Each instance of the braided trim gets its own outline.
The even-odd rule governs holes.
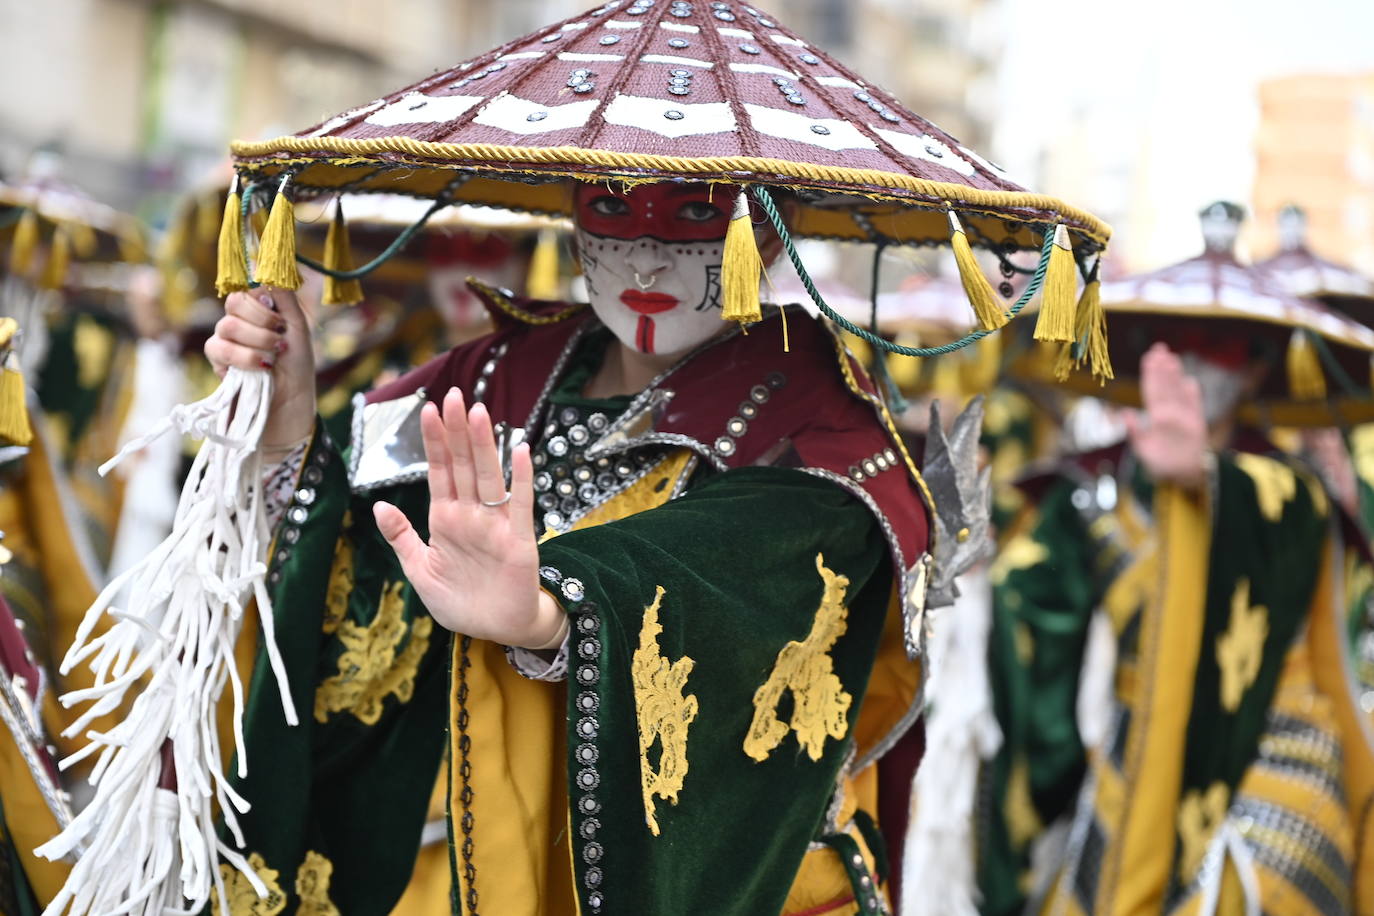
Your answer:
[[[478,289],[503,313],[523,323],[536,326],[552,325],[566,320],[587,307],[586,303],[574,303],[567,308],[551,315],[536,315],[519,308],[497,288],[489,286],[474,277],[467,277],[467,283]]]
[[[939,209],[946,209],[951,199],[990,209],[997,217],[1018,222],[1045,222],[1042,215],[1030,220],[1019,211],[1029,209],[1056,213],[1060,221],[1072,223],[1077,231],[1104,246],[1111,233],[1110,227],[1093,215],[1047,195],[976,188],[958,183],[940,182],[882,170],[839,167],[761,157],[680,157],[572,147],[530,147],[489,144],[460,144],[424,141],[402,136],[360,139],[337,137],[310,138],[290,136],[259,142],[237,141],[230,146],[235,158],[260,158],[288,153],[315,154],[307,161],[319,161],[317,154],[335,152],[354,158],[336,164],[375,164],[374,156],[383,153],[398,153],[428,160],[448,160],[454,168],[461,162],[479,161],[518,169],[519,165],[559,165],[615,169],[646,169],[665,173],[663,179],[678,175],[729,174],[731,183],[740,183],[741,173],[768,174],[815,184],[844,185],[862,194],[887,189],[912,193],[927,200]],[[433,161],[415,164],[446,167]],[[387,164],[401,164],[388,159]]]

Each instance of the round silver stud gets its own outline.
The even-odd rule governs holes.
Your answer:
[[[487,66],[486,69],[489,72],[498,72],[505,69],[508,65],[504,62],[498,61]]]
[[[555,32],[544,36],[541,40],[542,43],[551,43],[558,40],[561,36],[561,32]]]
[[[684,119],[684,115],[682,111],[673,109],[671,109],[664,112],[664,116],[666,119],[675,121]]]
[[[853,865],[857,868],[863,868],[865,864],[861,855],[857,853],[853,855],[851,860]]]
[[[594,818],[586,818],[579,827],[579,831],[585,839],[590,839],[594,838],[601,825],[598,819]]]
[[[736,444],[734,440],[728,437],[723,436],[716,440],[714,446],[716,452],[723,456],[728,456],[733,454],[736,450]]]
[[[803,62],[811,65],[820,64],[820,59],[813,54],[805,53],[798,58]]]
[[[300,532],[299,528],[289,527],[283,531],[282,538],[289,544],[294,544],[298,542],[300,538]]]
[[[603,855],[603,850],[600,844],[596,842],[588,842],[583,849],[583,859],[589,863],[594,863],[600,861]]]
[[[737,18],[734,14],[726,10],[716,10],[713,15],[719,20],[727,22],[734,22]]]
[[[876,476],[878,472],[878,469],[875,462],[871,458],[863,460],[862,467],[865,473],[869,476]]]
[[[577,492],[578,498],[584,503],[590,505],[596,504],[599,500],[600,493],[597,487],[591,483],[583,483]]]
[[[864,481],[865,476],[858,466],[850,466],[848,469],[849,476],[856,481]]]
[[[895,467],[897,463],[897,454],[890,448],[884,450],[884,455],[889,463]]]
[[[544,515],[543,520],[546,529],[558,529],[564,524],[564,517],[558,511],[549,511]]]
[[[936,158],[944,158],[944,152],[938,147],[927,144],[924,148],[926,153]]]
[[[599,708],[599,698],[595,692],[585,691],[578,694],[577,703],[577,708],[585,713],[596,712]]]
[[[578,772],[576,779],[577,785],[585,791],[589,791],[598,787],[600,782],[599,774],[593,768],[584,768]]]
[[[619,477],[628,478],[634,474],[634,467],[629,461],[621,460],[615,466],[615,472]]]
[[[741,417],[733,417],[727,421],[726,428],[727,433],[732,436],[737,438],[744,435],[747,432],[748,426],[747,422]]]
[[[554,567],[550,566],[544,566],[539,568],[539,575],[545,579],[555,583],[561,582],[563,578],[561,571]]]
[[[599,43],[604,46],[614,45],[620,41],[619,36],[613,35],[606,35],[599,38]]]
[[[690,88],[686,86],[673,85],[668,88],[669,94],[680,95],[685,95],[690,94]]]
[[[678,68],[669,71],[669,77],[683,77],[690,78],[692,75],[691,71],[686,69]]]
[[[590,439],[590,433],[587,427],[578,423],[570,428],[567,435],[568,439],[573,445],[580,446],[585,445]]]
[[[585,686],[594,686],[599,680],[599,671],[595,666],[589,665],[579,666],[577,673],[577,678],[579,683]]]
[[[598,868],[588,868],[584,874],[584,882],[590,887],[597,887],[601,883],[603,876],[602,871]]]
[[[580,601],[585,595],[585,589],[582,582],[578,579],[570,577],[564,580],[561,587],[562,594],[571,601]]]
[[[313,485],[320,483],[322,480],[322,471],[317,467],[311,466],[305,470],[303,478],[306,483]]]
[[[582,658],[590,660],[599,657],[601,649],[600,640],[594,637],[585,637],[578,642],[578,653]]]
[[[889,464],[885,456],[882,453],[876,454],[873,459],[879,469],[880,470],[885,471],[889,468]]]
[[[800,93],[795,93],[787,96],[786,98],[788,102],[794,105],[804,105],[806,101],[804,97]]]
[[[588,739],[595,739],[599,733],[599,724],[596,718],[592,717],[582,717],[577,724],[576,729],[579,736]]]
[[[880,117],[889,122],[894,123],[900,122],[900,117],[889,110],[884,109],[880,114]]]
[[[667,43],[669,47],[676,49],[684,49],[690,46],[690,42],[688,40],[680,38],[671,38]]]
[[[560,480],[555,488],[555,492],[559,495],[564,497],[571,496],[576,492],[576,485],[572,480],[568,479]]]
[[[758,404],[763,404],[767,402],[771,396],[768,388],[763,385],[755,385],[750,390],[750,396],[752,400]]]
[[[473,388],[473,395],[476,400],[481,400],[485,393],[488,387],[488,380],[485,378],[479,378]]]
[[[786,386],[787,382],[787,376],[779,371],[769,372],[765,379],[766,384],[774,390],[778,390]]]
[[[547,450],[550,455],[560,458],[566,456],[569,450],[569,444],[566,438],[562,436],[554,436],[547,442]]]
[[[737,410],[740,415],[747,420],[753,419],[758,415],[759,411],[758,405],[750,401],[745,401],[738,406]]]
[[[595,87],[593,83],[589,82],[584,82],[572,87],[572,88],[575,93],[584,94],[592,91]]]
[[[691,77],[671,77],[668,85],[675,86],[689,87],[691,83]]]
[[[315,490],[307,487],[299,489],[296,493],[295,498],[300,504],[308,506],[314,503],[316,496]]]
[[[577,625],[579,632],[586,634],[594,634],[599,630],[600,626],[599,618],[592,614],[583,614],[578,619]]]
[[[589,743],[580,745],[576,750],[575,755],[578,761],[586,765],[594,764],[599,758],[599,752],[595,745]]]
[[[775,23],[768,19],[764,18],[760,18],[758,21],[759,25],[766,28],[771,28],[775,27]]]
[[[830,129],[824,125],[818,124],[813,124],[810,129],[815,133],[819,135],[827,135],[831,133]]]
[[[308,517],[308,511],[303,507],[298,506],[290,509],[287,513],[287,519],[291,522],[298,525],[304,524]]]
[[[761,53],[761,49],[753,44],[747,43],[739,46],[739,50],[746,54],[753,55],[758,55]]]
[[[548,115],[547,111],[540,110],[538,111],[530,112],[527,116],[527,121],[536,122],[546,119]]]
[[[617,485],[617,481],[614,475],[608,472],[602,472],[596,476],[595,483],[599,489],[609,491]]]

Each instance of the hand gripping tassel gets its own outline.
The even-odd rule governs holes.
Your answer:
[[[265,585],[265,557],[269,536],[263,505],[259,443],[273,394],[270,374],[230,369],[220,387],[205,400],[176,408],[160,428],[126,446],[100,470],[102,474],[158,436],[173,430],[205,438],[183,489],[170,535],[148,557],[110,582],[89,609],[61,666],[65,674],[84,662],[95,672],[95,686],[61,696],[63,705],[92,704],[63,734],[70,737],[84,732],[90,742],[60,763],[64,769],[94,754],[92,801],[61,833],[35,851],[52,861],[71,856],[75,864],[63,889],[44,911],[45,916],[199,913],[217,892],[222,913],[229,912],[219,865],[221,857],[241,872],[262,897],[267,890],[243,856],[217,836],[217,812],[240,847],[243,841],[236,816],[249,806],[229,785],[215,723],[217,704],[227,683],[232,690],[234,739],[240,777],[248,773],[242,726],[245,692],[232,655],[249,601],[255,599],[263,639],[289,724],[298,723],[275,639],[271,601]],[[127,707],[125,719],[104,734],[89,728],[94,719]],[[129,607],[121,610],[110,605],[130,582]],[[105,613],[114,621],[102,635],[91,637]]]

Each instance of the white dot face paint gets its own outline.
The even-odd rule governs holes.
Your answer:
[[[725,234],[729,219],[727,200],[716,202],[709,187],[697,184],[664,183],[639,187],[627,193],[616,193],[599,186],[583,185],[576,194],[577,243],[592,309],[621,342],[639,352],[671,356],[685,353],[726,329],[721,317],[721,269]]]
[[[591,306],[603,323],[627,346],[644,353],[670,355],[685,353],[722,331],[720,277],[723,241],[675,245],[647,237],[632,241],[600,237],[578,229],[577,242]]]

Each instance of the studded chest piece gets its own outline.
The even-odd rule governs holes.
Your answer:
[[[542,528],[541,534],[548,531],[566,532],[582,516],[637,480],[662,458],[665,450],[661,448],[642,448],[628,453],[589,459],[585,451],[609,429],[612,420],[604,413],[571,406],[553,407],[532,457],[538,521]]]

